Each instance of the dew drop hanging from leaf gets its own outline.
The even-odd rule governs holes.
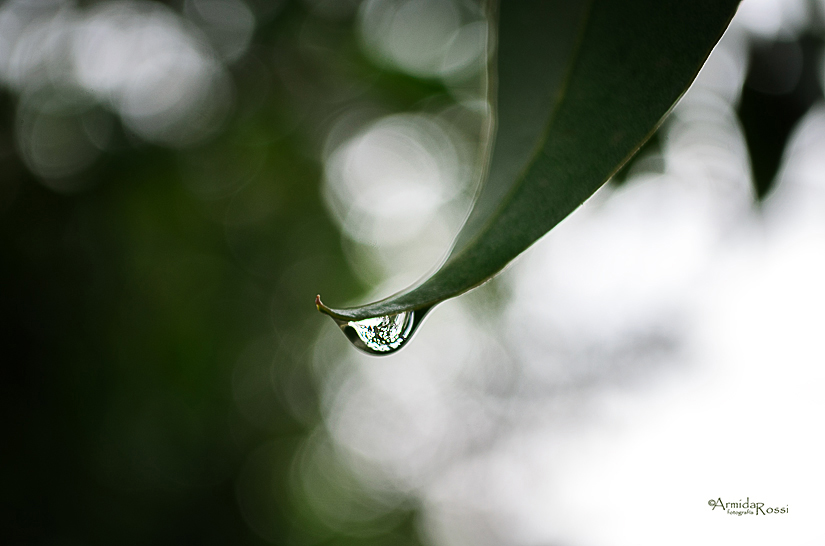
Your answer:
[[[350,320],[337,318],[332,310],[326,307],[321,301],[319,294],[316,298],[316,306],[319,311],[329,314],[355,347],[369,354],[378,355],[385,355],[397,351],[407,343],[420,325],[429,309],[407,311],[397,314],[372,317],[360,320]]]

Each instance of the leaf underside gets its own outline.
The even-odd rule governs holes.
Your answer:
[[[739,0],[503,0],[498,10],[498,49],[491,62],[491,96],[496,104],[496,134],[488,170],[475,204],[450,253],[440,269],[421,284],[383,300],[359,307],[335,310],[317,302],[318,309],[340,320],[356,320],[426,308],[476,287],[503,269],[507,264],[565,218],[605,183],[647,140],[695,78],[735,12]]]

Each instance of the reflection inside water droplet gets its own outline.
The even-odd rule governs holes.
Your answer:
[[[347,321],[334,319],[346,336],[354,346],[369,354],[376,355],[386,355],[394,352],[404,346],[418,327],[429,310],[425,309],[403,312],[398,314],[367,318],[359,321]]]
[[[396,350],[405,342],[412,330],[413,323],[412,318],[413,312],[405,312],[399,314],[370,318],[359,321],[349,321],[343,328],[346,335],[359,348],[375,353],[387,353]]]

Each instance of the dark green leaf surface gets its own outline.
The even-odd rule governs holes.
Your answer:
[[[583,203],[625,163],[650,136],[693,80],[726,28],[738,5],[738,0],[608,0],[578,1],[504,0],[500,3],[497,61],[497,132],[487,176],[475,205],[447,260],[436,273],[418,286],[381,301],[356,308],[334,310],[319,303],[319,309],[340,320],[356,320],[426,308],[460,294],[486,281]]]

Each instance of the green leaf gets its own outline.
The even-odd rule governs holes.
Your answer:
[[[319,309],[333,317],[343,328],[347,322],[414,311],[421,315],[437,303],[467,291],[492,277],[584,202],[619,169],[653,133],[696,76],[735,12],[739,0],[503,0],[498,10],[498,51],[491,64],[491,95],[497,95],[497,132],[486,177],[473,209],[441,269],[419,285],[381,301],[355,308],[332,309],[315,300]]]

